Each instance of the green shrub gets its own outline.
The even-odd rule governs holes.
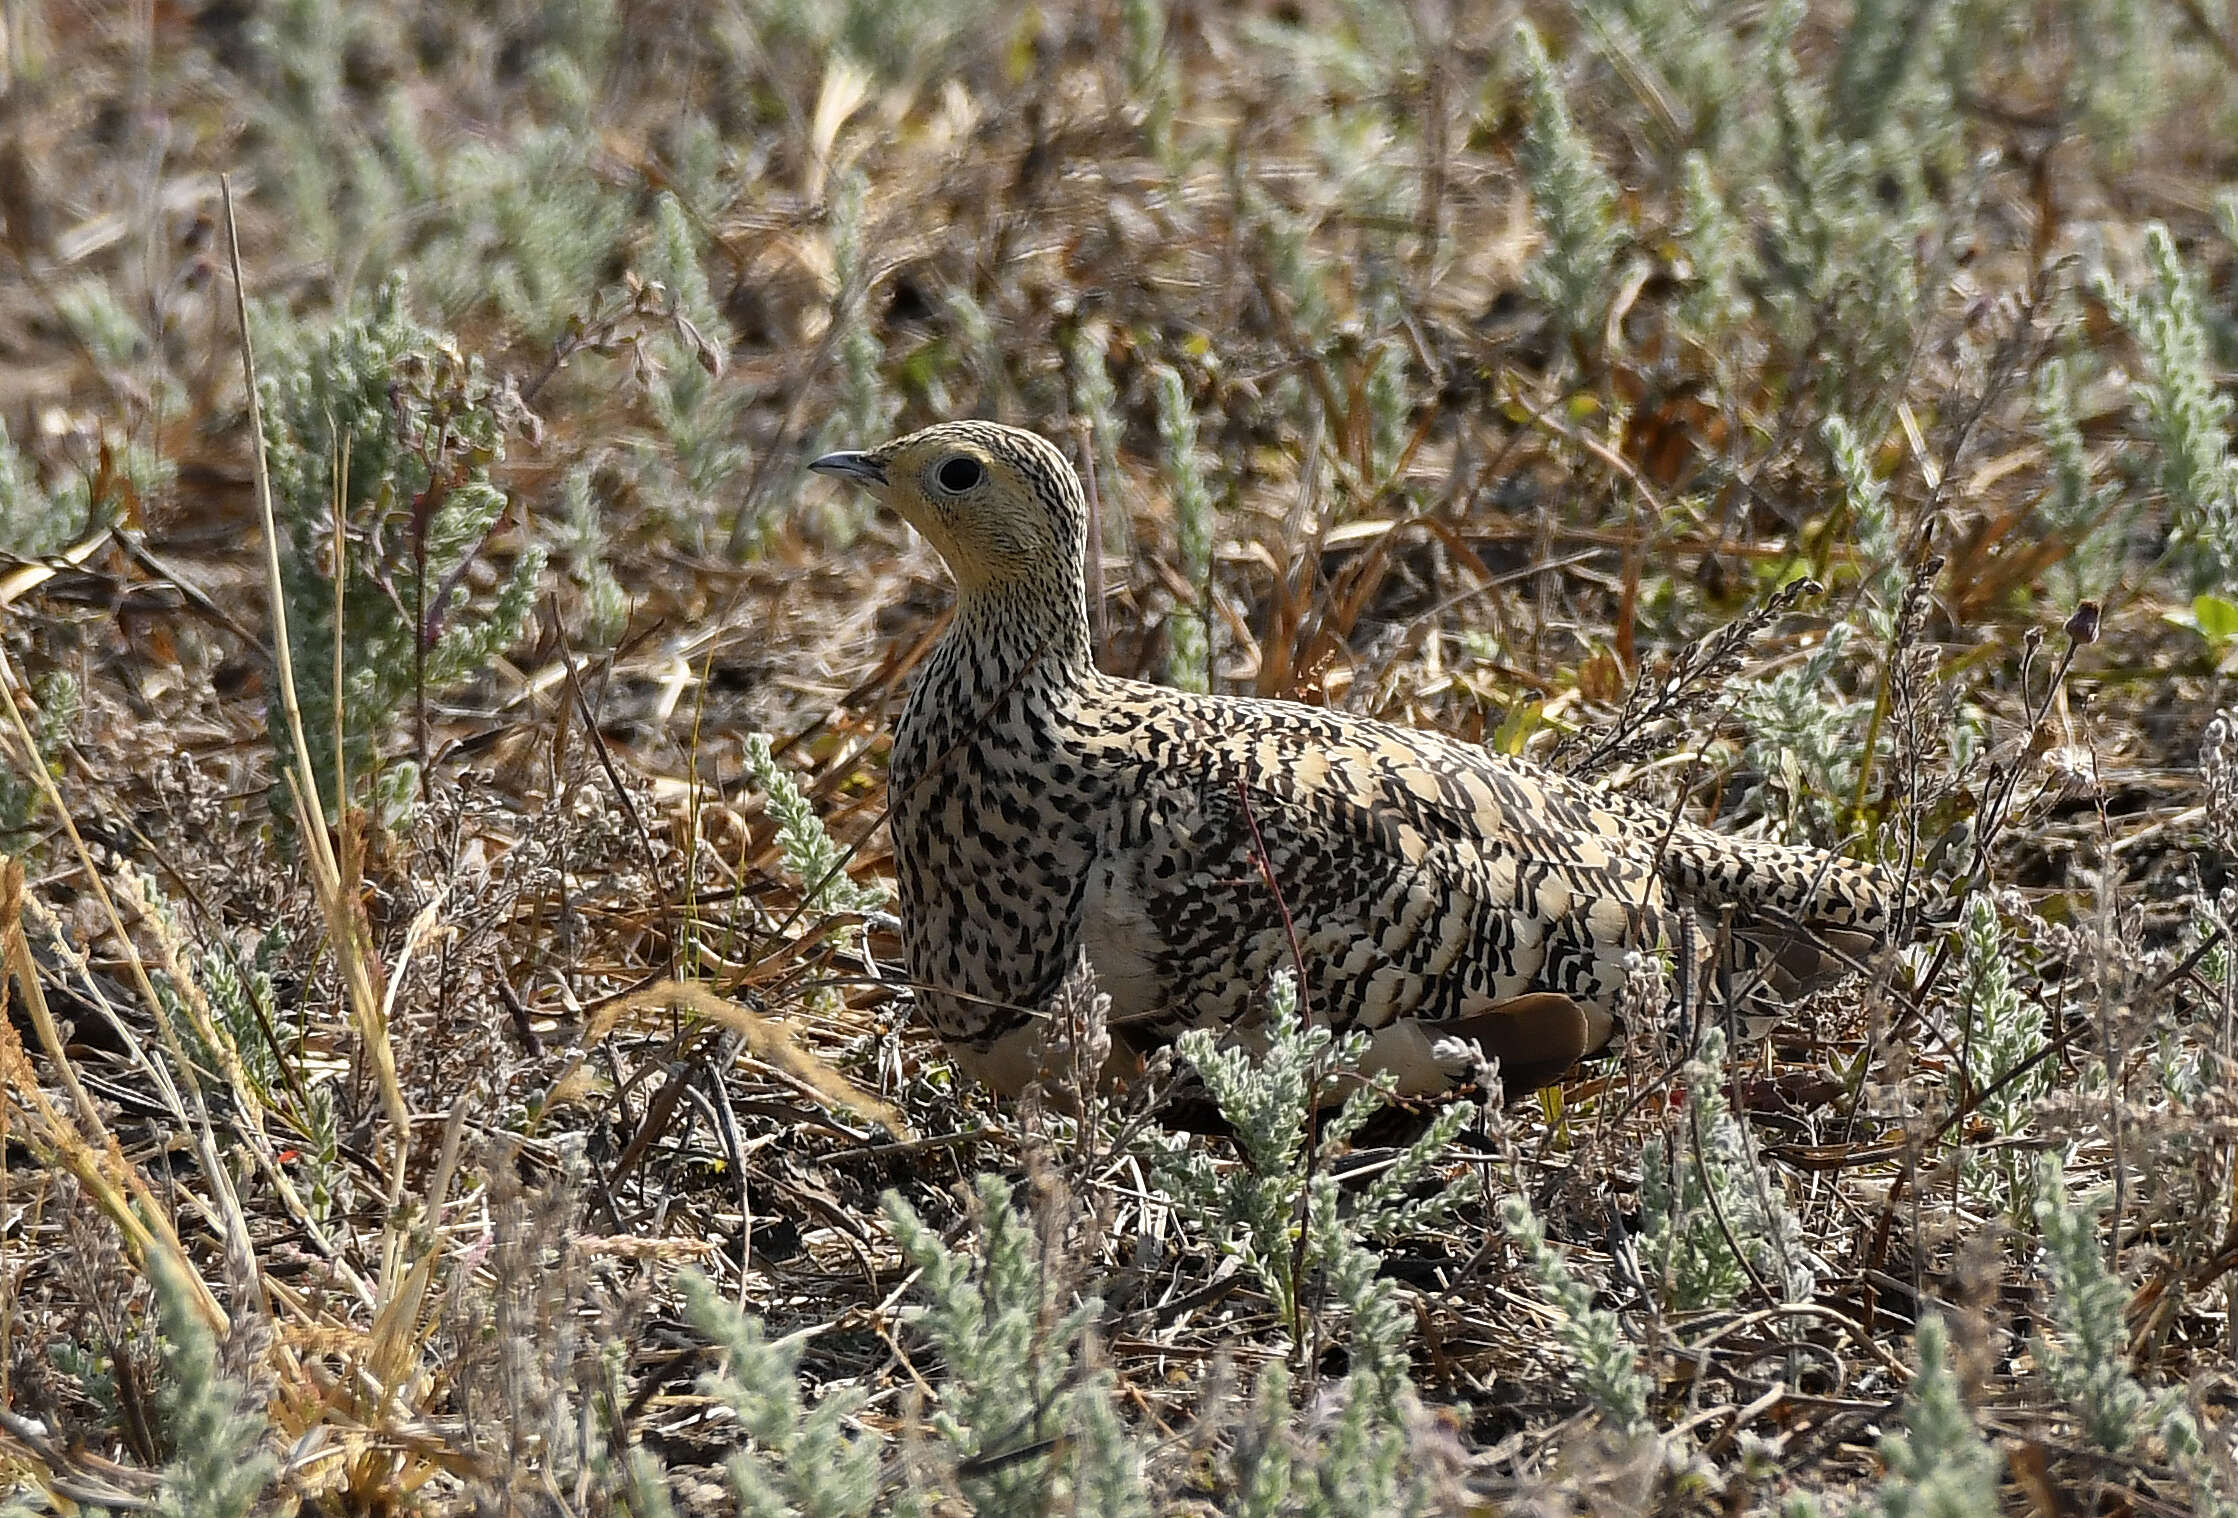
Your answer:
[[[1812,1255],[1801,1227],[1788,1208],[1782,1184],[1757,1155],[1747,1131],[1730,1112],[1724,1093],[1724,1035],[1714,1027],[1704,1034],[1699,1051],[1681,1070],[1685,1096],[1672,1131],[1649,1138],[1641,1153],[1641,1221],[1636,1250],[1642,1269],[1669,1309],[1684,1313],[1734,1304],[1754,1279],[1785,1304],[1809,1299],[1826,1267]]]
[[[540,547],[523,548],[487,591],[469,580],[510,505],[489,471],[503,456],[509,398],[445,336],[415,324],[406,313],[401,282],[384,284],[367,314],[294,336],[267,360],[262,389],[291,644],[308,754],[329,814],[343,799],[332,790],[339,756],[353,789],[374,784],[385,816],[400,817],[410,806],[419,774],[415,761],[391,763],[391,741],[414,705],[477,678],[526,628],[545,555]],[[275,691],[271,729],[286,774],[289,744]]]
[[[1997,1493],[2002,1461],[1984,1440],[1963,1397],[1951,1363],[1947,1329],[1939,1316],[1929,1314],[1919,1322],[1917,1340],[1919,1367],[1905,1400],[1903,1430],[1884,1435],[1880,1451],[1888,1471],[1875,1498],[1881,1518],[1994,1518],[2000,1510]]]

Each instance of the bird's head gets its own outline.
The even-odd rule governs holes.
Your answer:
[[[992,422],[964,421],[936,424],[864,452],[835,452],[812,461],[810,469],[862,485],[925,536],[941,554],[965,593],[1025,591],[1033,594],[1070,595],[1077,606],[1086,536],[1086,509],[1079,478],[1059,449],[1035,434]]]

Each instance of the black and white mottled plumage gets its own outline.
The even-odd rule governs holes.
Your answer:
[[[922,669],[896,730],[888,783],[906,961],[922,1010],[967,1071],[1012,1094],[1036,1075],[1037,1016],[1084,953],[1113,1004],[1113,1025],[1137,1051],[1200,1025],[1248,1036],[1273,971],[1302,961],[1304,1002],[1321,1021],[1373,1032],[1373,1058],[1411,1092],[1439,1091],[1474,1065],[1470,1045],[1498,1057],[1514,1087],[1550,1081],[1610,1038],[1629,975],[1674,937],[1674,910],[1701,912],[1713,940],[1722,919],[1758,992],[1789,996],[1830,981],[1887,933],[1888,887],[1881,870],[1806,849],[1733,839],[1663,817],[1631,800],[1437,734],[1288,702],[1191,694],[1108,676],[1093,668],[1084,590],[1087,517],[1080,482],[1060,451],[1036,435],[986,422],[938,424],[869,452],[826,455],[814,468],[862,483],[924,534],[943,555],[960,587],[953,623]]]

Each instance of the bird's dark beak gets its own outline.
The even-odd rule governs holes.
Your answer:
[[[869,453],[854,451],[840,451],[824,455],[811,462],[808,467],[812,471],[842,478],[876,489],[882,489],[888,484],[884,464]]]

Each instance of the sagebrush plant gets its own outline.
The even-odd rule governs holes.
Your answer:
[[[989,8],[985,0],[970,0],[929,10],[901,0],[790,0],[755,14],[766,40],[804,58],[822,59],[836,52],[883,83],[896,84],[929,74],[937,77],[950,49],[980,26]]]
[[[1422,1413],[1408,1369],[1406,1308],[1393,1284],[1381,1278],[1381,1259],[1363,1240],[1394,1239],[1444,1226],[1479,1200],[1474,1176],[1437,1185],[1434,1169],[1471,1112],[1466,1103],[1450,1104],[1364,1188],[1342,1189],[1332,1167],[1362,1126],[1387,1100],[1388,1080],[1360,1075],[1368,1040],[1357,1032],[1340,1038],[1302,1019],[1294,978],[1278,971],[1268,994],[1262,1054],[1220,1048],[1207,1030],[1185,1034],[1178,1047],[1231,1131],[1240,1163],[1226,1167],[1169,1134],[1150,1158],[1177,1209],[1207,1241],[1249,1267],[1299,1349],[1309,1286],[1321,1286],[1314,1322],[1334,1308],[1347,1328],[1348,1373],[1329,1393],[1337,1412],[1322,1428],[1298,1428],[1286,1407],[1292,1382],[1281,1358],[1267,1363],[1251,1415],[1238,1437],[1235,1474],[1243,1512],[1273,1515],[1401,1511],[1418,1503],[1435,1472],[1408,1467]],[[1322,1099],[1346,1091],[1342,1107],[1316,1121]]]
[[[1179,88],[1179,77],[1166,46],[1167,14],[1162,0],[1124,0],[1120,12],[1124,35],[1125,83],[1129,96],[1143,107],[1143,126],[1153,157],[1173,168],[1174,135],[1173,122]]]
[[[1568,1354],[1585,1399],[1614,1429],[1631,1435],[1649,1428],[1652,1385],[1639,1367],[1637,1354],[1615,1313],[1595,1303],[1593,1290],[1573,1274],[1561,1255],[1548,1241],[1542,1224],[1524,1196],[1510,1195],[1501,1201],[1501,1221],[1508,1236],[1519,1246],[1543,1300],[1555,1315],[1554,1336]]]
[[[1825,842],[1835,839],[1840,805],[1856,788],[1869,704],[1848,698],[1836,680],[1837,672],[1845,668],[1856,633],[1848,622],[1835,622],[1802,660],[1740,686],[1735,698],[1734,715],[1745,736],[1742,747],[1745,766],[1761,777],[1756,802],[1786,836]]]
[[[0,726],[0,755],[8,756],[9,762],[0,766],[0,854],[22,855],[32,848],[45,790],[33,777],[32,765],[44,766],[52,776],[60,774],[60,755],[79,714],[81,696],[77,684],[66,671],[52,669],[33,682],[30,718],[35,752],[18,755],[22,737],[10,725]]]
[[[1788,1207],[1782,1183],[1757,1152],[1749,1134],[1731,1112],[1724,1093],[1724,1034],[1712,1027],[1680,1073],[1685,1098],[1666,1129],[1649,1138],[1640,1154],[1641,1223],[1635,1251],[1641,1268],[1669,1311],[1686,1312],[1733,1305],[1755,1283],[1782,1304],[1807,1300],[1829,1268],[1812,1253],[1804,1231]]]
[[[1971,1193],[1994,1208],[2027,1210],[2031,1167],[2023,1152],[2006,1142],[2023,1135],[2033,1103],[2050,1087],[2053,1072],[2043,1054],[2048,1044],[2046,1007],[2016,989],[1997,904],[1987,891],[1974,891],[1960,909],[1961,985],[1957,1042],[1967,1098],[1978,1096],[1974,1111],[1988,1127],[1988,1148],[1967,1148],[1962,1173]]]
[[[1340,1036],[1303,1018],[1295,976],[1286,970],[1277,972],[1268,990],[1261,1051],[1222,1046],[1209,1029],[1186,1032],[1176,1046],[1232,1132],[1240,1164],[1227,1165],[1169,1136],[1152,1151],[1153,1165],[1179,1210],[1222,1250],[1249,1267],[1285,1325],[1299,1322],[1306,1286],[1322,1272],[1334,1277],[1355,1260],[1359,1240],[1386,1240],[1435,1226],[1475,1201],[1480,1191],[1473,1175],[1415,1196],[1471,1113],[1467,1103],[1449,1103],[1387,1169],[1340,1208],[1332,1167],[1368,1119],[1389,1100],[1390,1079],[1362,1075],[1370,1038],[1359,1030]]]
[[[1007,1184],[985,1175],[975,1185],[979,1247],[967,1251],[950,1246],[902,1200],[889,1193],[883,1211],[897,1243],[919,1272],[924,1307],[913,1319],[940,1358],[946,1388],[926,1426],[945,1448],[956,1485],[977,1511],[1022,1513],[1061,1496],[1130,1488],[1125,1472],[1107,1469],[1082,1478],[1081,1460],[1098,1457],[1128,1465],[1139,1458],[1132,1448],[1113,1449],[1108,1439],[1066,1442],[1061,1435],[1078,1424],[1083,1402],[1110,1396],[1109,1379],[1094,1364],[1087,1334],[1102,1308],[1093,1296],[1072,1300],[1030,1218],[1015,1207]]]
[[[802,1344],[798,1337],[768,1340],[761,1323],[744,1314],[697,1271],[687,1271],[679,1280],[691,1324],[723,1357],[721,1364],[701,1377],[702,1390],[719,1406],[727,1409],[752,1444],[730,1455],[724,1467],[740,1513],[797,1513],[818,1518],[850,1518],[879,1511],[879,1444],[873,1435],[848,1431],[862,1398],[841,1389],[827,1394],[812,1409],[803,1403],[798,1367]],[[637,1484],[666,1500],[665,1482],[645,1478]],[[638,1461],[650,1468],[651,1458],[639,1450]]]
[[[1175,522],[1180,573],[1195,595],[1195,604],[1176,608],[1167,625],[1167,681],[1178,688],[1200,692],[1210,689],[1213,657],[1209,618],[1215,509],[1199,453],[1197,422],[1181,374],[1162,364],[1152,370],[1163,471]]]
[[[657,431],[645,474],[676,534],[704,551],[712,537],[714,505],[727,499],[750,459],[738,438],[748,392],[723,378],[722,359],[734,337],[715,303],[699,251],[697,235],[677,197],[664,193],[655,203],[653,236],[641,264],[671,319],[670,330],[636,348],[642,364],[649,349],[659,372],[644,376],[646,392]]]
[[[2077,361],[2057,356],[2037,370],[2035,408],[2054,482],[2038,509],[2048,528],[2066,545],[2067,553],[2050,572],[2069,610],[2082,601],[2105,597],[2114,587],[2123,569],[2128,528],[2139,505],[2132,494],[2101,480],[2100,473],[2085,444],[2078,414]]]
[[[1653,148],[1652,173],[1682,189],[1677,226],[1695,284],[1680,313],[1713,371],[1735,383],[1786,386],[1852,417],[1881,416],[1887,390],[1909,360],[1924,306],[1917,254],[1939,208],[1937,185],[1962,173],[1962,125],[1955,98],[1964,64],[1946,8],[1882,3],[1858,5],[1835,31],[1831,67],[1822,75],[1801,65],[1796,44],[1805,6],[1794,0],[1746,14],[1724,7],[1590,0],[1581,37],[1617,79],[1637,79],[1651,65],[1653,88],[1604,91],[1622,120]],[[1526,162],[1538,204],[1542,179],[1558,172],[1570,209],[1539,210],[1558,219],[1548,257],[1569,246],[1541,275],[1548,304],[1572,331],[1598,330],[1613,294],[1607,226],[1614,191],[1587,138],[1557,158],[1536,147]],[[1827,363],[1826,337],[1840,332],[1841,362]]]
[[[105,428],[91,441],[84,458],[73,459],[49,484],[42,485],[37,466],[12,440],[4,423],[0,423],[0,556],[31,559],[57,553],[107,525],[119,512],[140,510],[170,482],[174,466],[122,429]]]
[[[568,0],[552,7],[518,58],[521,110],[496,133],[432,148],[424,108],[400,86],[360,105],[353,75],[370,59],[405,50],[402,13],[290,3],[261,14],[247,35],[255,68],[271,85],[256,97],[256,126],[272,140],[303,149],[269,154],[285,203],[306,242],[328,253],[346,295],[409,258],[425,298],[447,323],[486,311],[550,340],[576,303],[593,290],[631,225],[630,197],[600,172],[598,135],[582,125],[604,114],[596,82],[611,65],[618,18],[604,0]]]
[[[1723,147],[1743,125],[1735,106],[1744,99],[1751,54],[1732,25],[1729,11],[1712,0],[1678,0],[1664,5],[1651,0],[1584,0],[1575,7],[1583,23],[1581,37],[1612,66],[1628,66],[1638,59],[1653,58],[1675,109],[1668,118],[1649,118],[1657,133],[1657,145],[1668,158],[1693,141],[1710,151]]]
[[[1683,328],[1700,353],[1729,386],[1737,377],[1729,373],[1736,361],[1729,338],[1744,325],[1750,310],[1744,281],[1757,273],[1754,257],[1709,157],[1701,151],[1689,152],[1683,163],[1684,190],[1675,240],[1684,257],[1688,288],[1677,309]]]
[[[2145,366],[2135,392],[2159,455],[2159,483],[2171,510],[2177,545],[2194,587],[2203,590],[2238,582],[2238,456],[2232,453],[2228,427],[2235,403],[2219,384],[2197,277],[2186,265],[2167,226],[2157,222],[2146,227],[2145,252],[2151,283],[2135,291],[2102,275],[2097,292],[2135,339]]]
[[[1273,288],[1279,291],[1287,304],[1286,316],[1303,344],[1314,352],[1326,347],[1334,332],[1337,314],[1330,294],[1330,273],[1313,244],[1307,225],[1258,187],[1246,185],[1242,192],[1242,210]]]
[[[2176,1393],[2155,1399],[2129,1369],[2128,1291],[2104,1264],[2105,1243],[2096,1224],[2097,1208],[2071,1199],[2064,1167],[2056,1156],[2045,1156],[2037,1176],[2034,1212],[2041,1236],[2053,1334],[2036,1341],[2037,1356],[2050,1383],[2075,1414],[2086,1436],[2107,1454],[2121,1454],[2158,1428],[2179,1400]]]
[[[150,1271],[162,1328],[165,1384],[162,1405],[172,1457],[162,1469],[154,1509],[165,1518],[245,1518],[276,1474],[279,1462],[267,1446],[268,1424],[249,1389],[220,1369],[217,1343],[177,1266],[159,1256]]]
[[[878,910],[886,904],[887,894],[880,886],[860,884],[844,871],[850,853],[833,838],[795,778],[776,760],[768,734],[747,734],[741,745],[746,779],[760,792],[777,824],[778,840],[786,866],[802,887],[804,910],[820,913],[846,913]]]
[[[1861,618],[1865,631],[1884,641],[1893,633],[1906,582],[1888,483],[1878,477],[1854,427],[1838,413],[1827,415],[1820,428],[1844,493],[1844,507],[1860,575],[1856,591],[1863,602]]]
[[[1075,330],[1065,348],[1071,380],[1071,409],[1090,433],[1090,466],[1099,510],[1100,550],[1110,555],[1131,553],[1132,537],[1130,518],[1124,507],[1127,488],[1119,467],[1119,442],[1124,425],[1119,416],[1119,397],[1108,366],[1105,346],[1086,324]]]
[[[578,463],[563,479],[559,524],[569,572],[581,591],[581,618],[576,631],[583,647],[595,653],[615,647],[627,630],[630,614],[628,594],[613,573],[609,544],[593,482],[593,469]]]
[[[1535,29],[1524,24],[1516,29],[1518,67],[1529,113],[1522,159],[1544,244],[1531,272],[1532,287],[1567,339],[1583,348],[1596,339],[1613,290],[1614,264],[1618,248],[1614,208],[1617,190],[1589,142],[1573,123],[1562,79]]]
[[[596,139],[574,124],[593,110],[591,77],[571,57],[547,55],[536,70],[537,93],[550,124],[529,125],[511,143],[471,146],[443,163],[433,244],[425,261],[431,303],[446,314],[488,303],[507,324],[548,338],[556,336],[588,291],[596,289],[604,269],[631,224],[632,209],[598,172]]]
[[[518,421],[518,403],[452,340],[411,320],[400,280],[383,285],[366,312],[318,331],[286,330],[264,357],[262,383],[269,463],[303,732],[322,806],[331,814],[342,801],[333,791],[339,760],[354,795],[371,780],[384,816],[397,819],[409,811],[418,779],[418,759],[392,753],[392,741],[413,706],[481,676],[527,626],[546,555],[539,545],[521,547],[488,590],[472,582],[511,503],[490,472],[504,458],[506,430]],[[287,774],[287,726],[274,691],[270,729]]]
[[[67,544],[87,526],[83,507],[72,508],[54,503],[38,484],[33,463],[20,452],[0,422],[0,553],[25,558],[43,555]]]
[[[2032,16],[2025,7],[2001,4],[1974,4],[1954,7],[1953,62],[1990,60],[1993,68],[2006,69],[2022,58],[2049,65],[2062,112],[2112,168],[2130,167],[2140,140],[2168,108],[2169,39],[2152,21],[2153,8],[2140,0],[2080,0],[2057,11]]]
[[[839,380],[837,403],[820,432],[816,452],[869,446],[887,434],[897,407],[881,370],[885,351],[869,313],[866,187],[859,171],[849,170],[837,175],[830,188],[828,207],[832,293],[830,321],[834,330],[827,337],[835,350]],[[865,508],[841,498],[826,508],[826,524],[843,543],[854,531]]]
[[[1766,313],[1777,336],[1774,361],[1808,379],[1822,405],[1853,418],[1885,416],[1886,390],[1909,360],[1919,321],[1923,285],[1917,252],[1939,206],[1927,176],[1958,175],[1959,117],[1945,70],[1950,32],[1943,9],[1893,3],[1860,4],[1845,29],[1830,79],[1807,76],[1796,59],[1795,40],[1805,10],[1799,0],[1782,0],[1765,18],[1762,45],[1770,86],[1771,138],[1761,146],[1755,211],[1767,220]],[[1827,364],[1817,350],[1823,336],[1840,333],[1841,361]]]
[[[1940,1316],[1929,1312],[1918,1324],[1916,1343],[1918,1365],[1904,1402],[1902,1429],[1884,1434],[1880,1448],[1887,1472],[1875,1496],[1875,1508],[1885,1518],[1993,1518],[2001,1511],[1997,1493],[2003,1460],[1984,1439],[1965,1397],[1952,1363],[1948,1329]]]
[[[1072,1294],[1047,1236],[1058,1220],[1022,1210],[1006,1181],[983,1175],[972,1185],[973,1239],[963,1248],[946,1242],[906,1203],[889,1193],[883,1208],[893,1236],[918,1273],[907,1321],[928,1352],[921,1361],[935,1394],[908,1459],[883,1459],[879,1440],[861,1428],[862,1395],[842,1387],[809,1402],[799,1371],[804,1335],[775,1339],[694,1271],[679,1280],[692,1325],[724,1359],[700,1384],[747,1440],[725,1463],[739,1513],[839,1518],[946,1511],[958,1497],[991,1515],[1060,1511],[1104,1518],[1146,1518],[1155,1510],[1145,1473],[1153,1444],[1119,1412],[1113,1376],[1100,1366],[1093,1329],[1102,1303]],[[1374,1254],[1342,1238],[1343,1224],[1330,1212],[1320,1221],[1340,1238],[1331,1267],[1332,1298],[1350,1314],[1350,1369],[1313,1412],[1292,1406],[1292,1377],[1279,1358],[1268,1364],[1247,1407],[1218,1410],[1229,1448],[1219,1480],[1236,1513],[1271,1518],[1423,1510],[1439,1474],[1408,1463],[1426,1418],[1407,1373],[1406,1313]],[[629,1451],[618,1483],[629,1508],[645,1518],[673,1511],[669,1477],[659,1457],[641,1446]]]

